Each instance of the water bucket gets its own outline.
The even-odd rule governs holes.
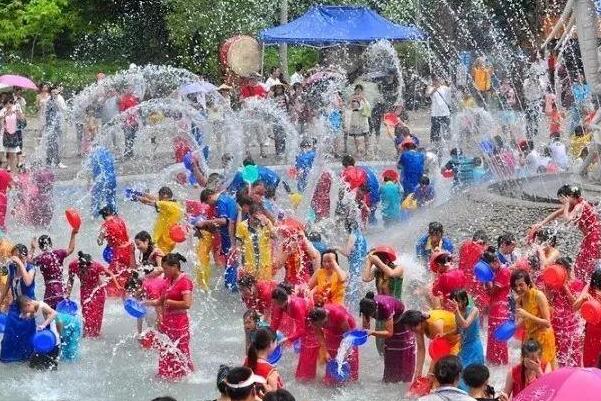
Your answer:
[[[327,373],[336,381],[339,382],[343,382],[347,381],[350,377],[351,370],[349,362],[343,362],[343,363],[339,370],[339,365],[338,360],[332,359],[326,363],[326,369]]]
[[[386,257],[389,261],[394,262],[397,258],[396,252],[395,252],[394,248],[393,248],[389,246],[384,245],[374,248],[373,253],[376,255],[382,255]]]
[[[502,342],[507,341],[512,337],[513,337],[517,330],[517,326],[514,320],[510,320],[503,323],[494,331],[494,335],[495,339]]]
[[[46,354],[53,350],[56,345],[56,339],[57,341],[55,334],[51,331],[46,329],[37,332],[32,339],[34,351],[41,354]]]
[[[78,310],[78,308],[77,303],[68,299],[64,299],[58,303],[56,309],[57,312],[72,315],[76,315]]]
[[[452,347],[450,343],[445,337],[439,337],[432,340],[429,345],[428,350],[429,354],[433,361],[437,361],[437,360],[450,354]]]
[[[279,345],[268,355],[267,360],[267,362],[273,365],[277,364],[281,358],[283,353],[281,345]]]
[[[589,300],[583,303],[580,311],[582,316],[587,323],[594,324],[598,324],[601,320],[601,303],[595,300]]]
[[[479,261],[474,267],[474,275],[477,280],[484,283],[492,282],[494,278],[494,273],[490,265],[483,261]]]
[[[355,346],[360,346],[365,344],[368,340],[368,332],[365,330],[359,329],[355,329],[357,330],[352,330],[347,332],[344,334],[344,338],[348,337],[352,338],[352,345]]]
[[[551,265],[543,270],[542,274],[542,278],[545,285],[551,288],[561,288],[564,284],[567,277],[567,272],[562,266],[558,265]]]
[[[129,315],[135,318],[142,318],[146,313],[146,306],[139,301],[133,298],[129,297],[124,300],[124,308]]]
[[[73,230],[78,231],[81,225],[81,218],[79,214],[75,209],[71,208],[67,209],[66,208],[65,215],[67,220],[69,224],[72,228]]]

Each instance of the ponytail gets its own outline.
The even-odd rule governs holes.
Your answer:
[[[162,262],[163,265],[171,266],[175,266],[179,268],[181,271],[181,263],[187,261],[185,257],[179,253],[175,252],[177,253],[169,253],[163,257]]]
[[[413,328],[418,326],[423,322],[427,320],[426,315],[419,311],[415,310],[409,310],[404,312],[400,319],[400,323],[410,328]]]
[[[254,371],[255,371],[258,359],[258,352],[262,351],[267,350],[276,339],[275,333],[269,328],[261,328],[256,331],[254,337],[251,342],[247,352],[247,366]]]
[[[276,286],[276,287],[272,292],[271,297],[272,299],[277,301],[278,303],[282,303],[282,304],[287,302],[289,297],[293,292],[293,287],[289,285],[291,284],[285,283],[281,283]]]
[[[372,318],[376,318],[377,310],[377,302],[375,301],[375,297],[374,292],[370,291],[366,293],[364,298],[360,300],[359,309],[360,315]]]

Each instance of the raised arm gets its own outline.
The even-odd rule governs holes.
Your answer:
[[[15,256],[14,256],[10,259],[15,263],[16,263],[21,273],[21,275],[26,286],[30,286],[34,281],[35,275],[35,269],[30,269],[28,272],[24,263],[19,257]]]
[[[71,233],[69,242],[67,248],[67,256],[71,255],[74,252],[75,248],[75,239],[78,232],[77,230],[72,230]]]
[[[362,280],[365,282],[370,282],[374,280],[375,279],[374,270],[372,267],[371,256],[371,254],[368,256],[365,261],[363,270],[362,275]]]

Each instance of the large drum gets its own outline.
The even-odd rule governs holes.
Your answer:
[[[228,39],[223,43],[220,49],[220,60],[225,69],[230,71],[242,77],[247,77],[253,72],[259,72],[261,67],[261,51],[259,43],[252,37],[244,35],[239,35]]]

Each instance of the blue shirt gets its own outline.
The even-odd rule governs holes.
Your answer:
[[[18,267],[15,262],[11,262],[8,266],[8,278],[10,286],[13,299],[13,302],[16,302],[19,296],[24,295],[31,299],[35,299],[35,279],[28,287],[25,283],[22,277],[17,277]],[[27,273],[28,271],[35,270],[35,266],[28,262],[25,265]]]
[[[229,250],[229,246],[231,246],[231,240],[232,240],[229,236],[229,223],[236,221],[237,217],[238,210],[236,201],[233,197],[225,193],[221,193],[218,198],[215,204],[216,214],[216,218],[223,218],[227,219],[227,223],[220,227],[220,231],[224,244],[221,245],[224,250]]]
[[[400,208],[402,196],[402,191],[400,185],[391,181],[387,181],[380,188],[381,206],[381,210],[383,218],[388,219],[398,219],[400,216]]]

